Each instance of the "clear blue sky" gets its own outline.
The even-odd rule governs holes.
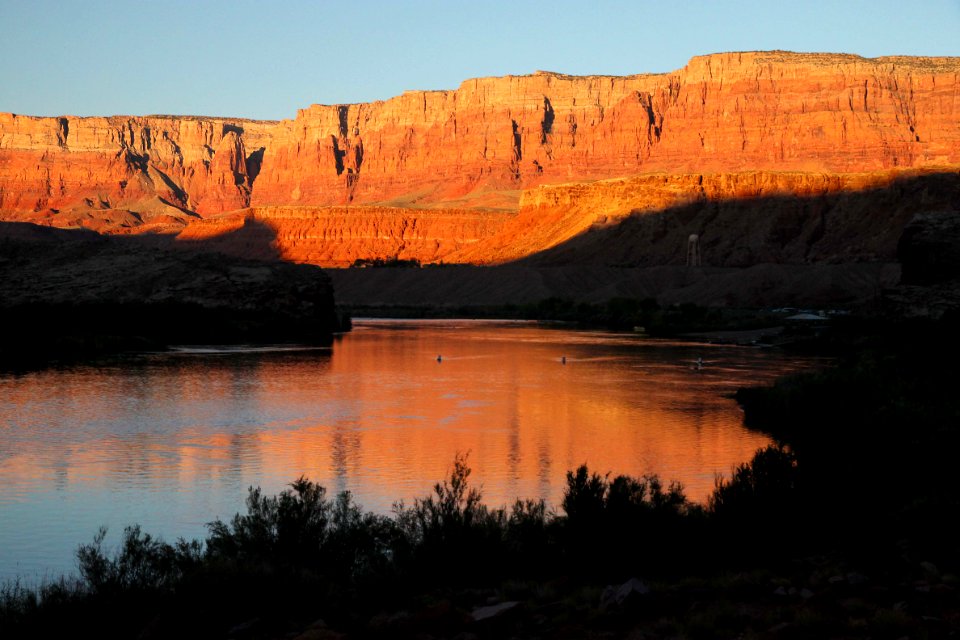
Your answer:
[[[332,104],[386,99],[408,89],[454,89],[464,78],[525,73],[540,69],[576,74],[625,74],[668,71],[682,67],[691,56],[722,51],[778,49],[856,53],[862,55],[960,55],[960,0],[706,0],[685,2],[681,0],[506,2],[480,0],[303,2],[292,0],[234,1],[62,1],[0,0],[0,110],[34,115],[193,114],[276,119],[294,117],[296,110],[314,103]]]

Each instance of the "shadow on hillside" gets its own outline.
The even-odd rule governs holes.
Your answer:
[[[14,245],[27,243],[65,251],[73,257],[84,255],[84,249],[91,251],[105,251],[109,254],[125,252],[135,256],[139,251],[180,250],[188,254],[205,254],[212,251],[231,255],[238,258],[268,262],[284,262],[276,245],[276,231],[262,222],[247,218],[239,228],[230,228],[224,232],[200,239],[181,239],[177,235],[159,234],[105,235],[84,228],[70,229],[38,225],[30,222],[12,222],[0,221],[0,242],[15,251]]]
[[[275,248],[273,231],[257,222],[209,241],[179,243],[169,236],[103,236],[87,231],[46,228],[26,223],[0,223],[0,305],[6,329],[0,337],[0,368],[85,358],[115,351],[157,349],[172,344],[221,344],[294,342],[327,343],[341,327],[335,312],[331,282],[319,267],[282,262]],[[256,258],[241,258],[220,253],[221,246],[240,247]]]
[[[331,270],[340,303],[359,309],[381,307],[453,308],[532,304],[554,297],[589,303],[604,303],[613,298],[655,298],[663,305],[690,303],[709,306],[750,307],[777,306],[846,307],[881,304],[886,291],[900,283],[899,245],[905,228],[918,212],[946,212],[960,207],[960,173],[944,171],[895,179],[888,184],[860,191],[810,194],[803,196],[774,195],[724,200],[701,200],[656,211],[636,212],[615,222],[598,222],[588,230],[556,246],[515,261],[492,267],[449,265],[442,268]],[[697,269],[686,267],[688,238],[697,233],[703,265]],[[571,222],[546,215],[537,221],[543,239]],[[926,246],[916,246],[905,257],[926,255]],[[574,217],[590,214],[581,210],[569,214]]]
[[[960,208],[960,172],[939,172],[894,179],[886,185],[859,191],[802,195],[776,195],[729,199],[704,199],[654,212],[635,211],[623,219],[613,223],[596,223],[587,231],[565,242],[522,259],[519,263],[540,266],[556,266],[574,264],[625,267],[648,267],[686,264],[689,236],[698,234],[703,266],[743,268],[761,264],[834,264],[856,262],[891,262],[897,260],[897,246],[905,227],[916,214]]]
[[[212,251],[239,258],[272,262],[283,262],[281,254],[277,246],[277,234],[275,229],[260,221],[246,216],[240,228],[235,228],[203,238],[182,238],[178,236],[170,236],[166,238],[172,248],[190,251],[208,252]]]

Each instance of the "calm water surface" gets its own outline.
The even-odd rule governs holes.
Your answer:
[[[819,364],[764,350],[645,340],[632,335],[552,329],[526,323],[466,321],[362,321],[330,349],[185,349],[170,353],[130,356],[102,363],[0,378],[0,579],[20,575],[29,580],[75,570],[73,554],[78,543],[89,542],[100,525],[109,526],[114,542],[124,526],[135,523],[167,539],[204,536],[206,522],[241,511],[249,485],[274,494],[302,473],[333,491],[351,490],[365,508],[387,513],[394,501],[423,495],[448,472],[456,451],[469,451],[474,480],[482,485],[486,502],[500,506],[516,497],[540,497],[557,506],[567,471],[586,461],[595,471],[636,474],[651,473],[683,482],[691,498],[703,500],[718,473],[727,473],[769,440],[742,427],[740,409],[726,396],[741,385],[767,383],[785,373]],[[705,362],[702,372],[691,367],[698,356]]]

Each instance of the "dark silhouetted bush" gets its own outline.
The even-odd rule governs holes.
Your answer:
[[[717,477],[713,493],[708,500],[708,512],[713,524],[711,531],[720,548],[718,552],[741,558],[750,557],[761,558],[774,551],[792,547],[797,541],[807,536],[806,525],[812,521],[804,510],[799,471],[796,456],[782,445],[771,445],[756,452],[750,462],[738,465],[729,479]]]
[[[467,464],[467,454],[457,453],[449,479],[434,485],[433,494],[423,498],[417,498],[409,507],[400,502],[395,507],[395,517],[397,525],[403,533],[404,538],[397,556],[408,570],[413,567],[426,578],[443,576],[447,580],[460,580],[466,575],[492,575],[501,570],[508,559],[505,555],[510,518],[504,509],[491,509],[483,504],[481,490],[469,486],[468,478],[471,472]],[[518,523],[522,522],[529,528],[531,519],[538,511],[525,506],[514,512]],[[451,558],[458,558],[457,563],[450,563]]]
[[[752,523],[759,519],[763,519],[792,510],[796,498],[797,482],[797,461],[795,455],[783,446],[772,445],[756,452],[751,461],[738,466],[729,480],[718,476],[715,488],[708,501],[708,508],[714,516],[728,520],[740,518]]]
[[[209,524],[210,534],[206,544],[208,558],[249,564],[304,568],[318,574],[345,580],[385,570],[392,547],[396,545],[397,529],[389,518],[365,512],[354,503],[350,492],[343,492],[333,500],[327,499],[325,488],[302,477],[277,496],[264,496],[259,488],[251,488],[247,500],[247,514],[238,514],[228,523],[218,520]]]
[[[264,496],[259,488],[251,488],[246,501],[247,514],[237,514],[228,524],[218,520],[209,524],[208,553],[213,556],[233,557],[242,560],[271,560],[283,563],[302,563],[308,566],[316,565],[326,532],[332,506],[323,487],[301,477],[290,485],[292,490],[285,490],[277,496]]]
[[[664,567],[663,559],[675,562],[674,554],[691,536],[693,523],[698,520],[700,509],[688,502],[679,483],[671,483],[665,490],[659,478],[653,475],[637,478],[621,475],[612,480],[589,471],[586,465],[581,465],[576,471],[567,473],[567,485],[561,505],[566,517],[558,520],[562,538],[561,548],[570,566],[580,571],[606,572],[613,568],[625,571]],[[649,553],[652,547],[659,547],[658,553]]]
[[[102,545],[107,533],[106,528],[101,528],[91,544],[80,545],[77,554],[80,576],[90,591],[95,594],[150,590],[169,590],[179,583],[186,573],[195,570],[200,564],[202,557],[202,545],[196,541],[189,542],[181,539],[173,546],[142,532],[139,526],[125,527],[120,548],[111,558],[106,555]]]

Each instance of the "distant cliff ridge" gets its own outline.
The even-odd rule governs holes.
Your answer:
[[[258,216],[279,229],[273,247],[289,260],[344,266],[358,258],[401,257],[486,264],[519,259],[560,244],[592,228],[692,200],[712,201],[772,194],[825,195],[890,181],[900,175],[935,172],[956,173],[960,167],[960,58],[859,57],[851,55],[750,52],[696,56],[681,70],[663,74],[576,77],[550,73],[467,80],[455,91],[411,91],[382,102],[310,107],[281,122],[179,116],[48,118],[0,114],[0,218],[63,227],[85,227],[108,233],[181,232],[184,239],[210,236]],[[872,213],[877,224],[894,224],[884,210]],[[943,209],[953,196],[939,194],[933,204]],[[208,220],[215,215],[249,208],[222,221]],[[898,209],[896,225],[907,215]]]
[[[306,204],[363,203],[395,199],[398,203],[435,202],[497,190],[525,189],[541,184],[625,176],[643,172],[723,172],[752,170],[854,172],[960,162],[960,59],[864,59],[856,57],[776,53],[742,53],[697,57],[677,73],[620,77],[574,77],[552,74],[467,80],[456,91],[410,92],[385,102],[334,107],[316,106],[299,112],[296,121],[279,123],[252,194],[252,204]]]

